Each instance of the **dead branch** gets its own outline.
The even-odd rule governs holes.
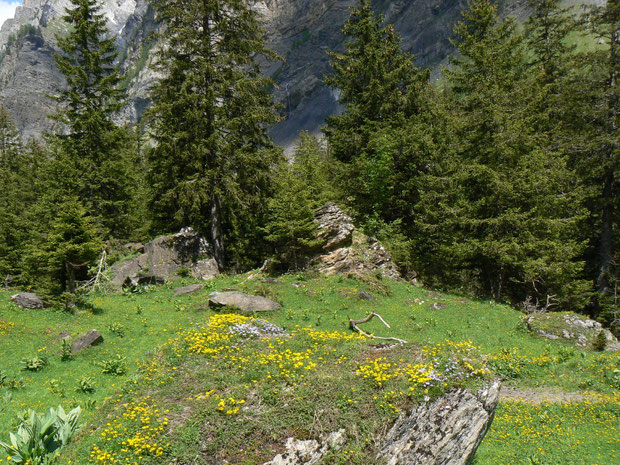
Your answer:
[[[373,319],[375,317],[379,319],[386,327],[391,329],[390,325],[378,314],[372,311],[368,316],[361,320],[353,320],[349,317],[349,325],[352,330],[372,339],[389,340],[395,341],[401,344],[406,344],[407,342],[405,340],[393,337],[385,337],[375,336],[371,334],[367,333],[361,329],[358,325],[366,323]]]

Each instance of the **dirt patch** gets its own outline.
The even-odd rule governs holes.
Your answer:
[[[565,392],[548,388],[528,389],[519,389],[506,386],[503,386],[500,393],[500,401],[517,401],[531,404],[552,403],[571,403],[584,401],[586,398],[582,393],[576,392]]]

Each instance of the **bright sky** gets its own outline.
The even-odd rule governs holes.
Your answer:
[[[0,0],[0,26],[8,19],[14,17],[16,7],[22,4],[22,0]]]

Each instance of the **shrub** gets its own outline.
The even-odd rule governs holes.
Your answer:
[[[604,351],[607,345],[607,340],[606,335],[604,330],[600,330],[602,331],[599,331],[593,343],[593,349],[597,351]]]
[[[9,460],[16,464],[22,464],[43,465],[49,462],[47,456],[68,444],[76,432],[81,412],[80,406],[66,413],[60,405],[56,410],[51,409],[43,416],[31,410],[22,421],[16,433],[10,433],[10,445],[0,441],[0,447],[4,449],[10,458]]]

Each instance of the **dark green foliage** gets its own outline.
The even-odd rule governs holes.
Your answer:
[[[593,349],[597,351],[604,351],[607,345],[607,340],[606,335],[604,330],[600,330],[602,331],[599,331],[593,343]]]
[[[25,271],[41,292],[51,296],[59,295],[64,291],[75,292],[77,281],[85,278],[88,267],[100,254],[103,249],[103,243],[98,229],[93,218],[89,216],[84,206],[76,197],[67,196],[56,200],[53,210],[48,213],[51,219],[42,233],[31,242],[25,256]]]
[[[452,159],[443,161],[438,169],[425,178],[426,188],[422,195],[419,224],[431,246],[429,263],[439,263],[428,273],[444,285],[459,284],[469,290],[516,302],[528,295],[544,300],[547,294],[558,295],[564,307],[581,309],[587,296],[587,284],[578,280],[584,265],[578,260],[584,246],[576,237],[578,223],[582,216],[580,190],[561,153],[550,151],[531,123],[533,117],[529,104],[537,99],[537,88],[526,78],[524,42],[511,20],[499,22],[494,4],[487,0],[473,0],[455,28],[455,43],[460,53],[446,72],[450,96],[458,116],[452,128],[457,134],[459,145]]]
[[[389,218],[390,202],[395,189],[394,178],[396,173],[395,158],[398,148],[398,129],[403,127],[409,118],[419,113],[423,109],[425,92],[428,86],[428,73],[419,71],[413,64],[413,56],[402,51],[400,47],[400,39],[392,25],[382,26],[383,18],[375,16],[369,1],[364,0],[353,11],[343,30],[344,35],[349,39],[344,53],[329,52],[333,74],[325,79],[326,84],[340,92],[339,102],[346,107],[342,114],[328,118],[324,131],[330,144],[335,158],[345,164],[340,182],[352,206],[362,219],[376,215],[385,219]]]
[[[4,108],[0,107],[0,184],[2,188],[0,192],[0,281],[4,281],[8,284],[16,284],[22,280],[21,262],[24,249],[31,236],[33,228],[37,221],[33,214],[32,206],[37,200],[40,194],[41,184],[38,179],[41,173],[41,165],[44,161],[44,155],[41,147],[35,142],[23,144],[18,133]]]
[[[100,5],[97,0],[73,0],[62,18],[71,29],[67,36],[56,36],[61,52],[55,56],[56,65],[67,81],[66,89],[59,91],[55,99],[58,103],[58,109],[53,117],[60,125],[49,141],[58,148],[55,158],[67,181],[58,187],[64,192],[69,192],[77,196],[101,226],[105,233],[114,237],[127,237],[131,231],[129,215],[133,179],[129,172],[129,165],[133,160],[131,135],[125,130],[116,126],[111,117],[122,107],[122,95],[118,85],[120,81],[119,69],[115,62],[117,54],[114,37],[109,37],[105,17],[100,12]]]
[[[243,255],[255,258],[258,225],[264,213],[265,198],[272,188],[268,173],[280,155],[266,135],[266,125],[276,121],[275,109],[268,91],[272,81],[261,75],[256,55],[273,56],[266,48],[258,15],[242,0],[212,1],[155,0],[153,4],[159,21],[165,25],[166,48],[159,49],[154,66],[165,75],[157,84],[152,95],[154,104],[150,112],[151,132],[156,145],[149,153],[152,194],[150,207],[154,217],[154,229],[159,232],[190,225],[208,236],[218,265],[223,269],[226,259],[243,267]]]
[[[588,9],[584,18],[589,32],[598,42],[598,46],[577,56],[574,67],[566,80],[564,96],[566,107],[565,125],[567,130],[566,137],[570,149],[572,164],[577,170],[587,190],[586,204],[590,212],[590,218],[586,228],[586,234],[590,239],[590,249],[588,253],[588,272],[595,283],[599,294],[599,309],[608,323],[613,319],[612,315],[619,310],[613,302],[613,259],[618,250],[616,245],[620,235],[620,190],[618,181],[620,174],[620,142],[618,129],[619,119],[618,103],[620,96],[617,83],[620,67],[620,44],[619,39],[620,5],[614,1],[603,6]]]
[[[317,139],[302,132],[292,162],[282,162],[274,177],[275,194],[268,202],[268,217],[265,229],[266,239],[274,247],[278,261],[282,267],[296,270],[305,265],[307,257],[319,244],[314,217],[314,213],[318,208],[336,197],[331,181],[330,168],[334,166],[334,162]]]

